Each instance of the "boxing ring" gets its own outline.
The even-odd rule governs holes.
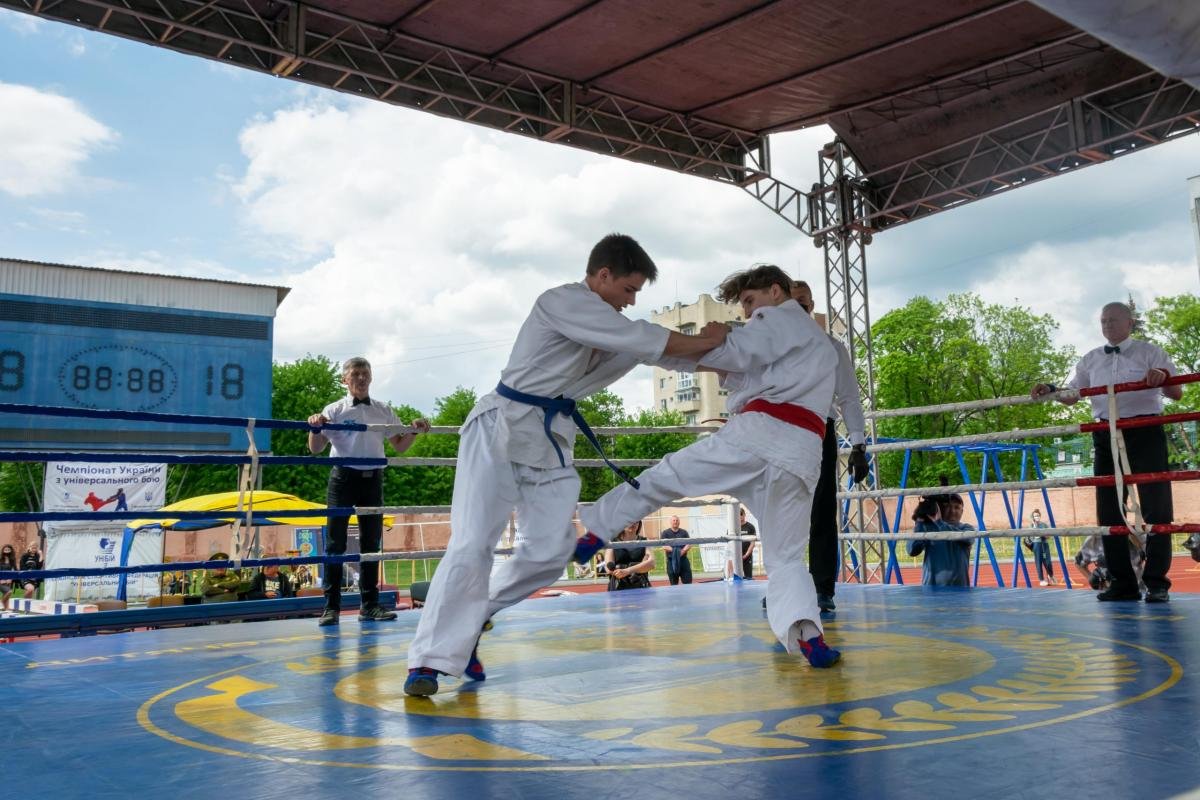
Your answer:
[[[4,726],[7,780],[53,797],[188,797],[249,788],[259,797],[332,796],[353,792],[417,798],[452,797],[596,798],[632,791],[640,797],[821,796],[920,798],[950,794],[982,798],[1075,793],[1103,759],[1121,759],[1109,797],[1169,797],[1197,786],[1200,763],[1195,737],[1195,712],[1200,699],[1200,596],[1178,597],[1167,607],[1106,608],[1086,593],[997,590],[937,590],[897,586],[843,586],[827,630],[845,654],[842,665],[817,671],[777,650],[760,608],[764,583],[720,583],[530,600],[504,613],[480,646],[490,677],[480,684],[443,679],[443,691],[429,699],[404,696],[405,652],[420,611],[402,611],[398,623],[369,626],[347,621],[332,633],[320,632],[310,618],[0,645],[0,707],[18,710],[20,724]]]
[[[1110,796],[1171,797],[1200,787],[1200,752],[1195,733],[1200,687],[1200,595],[1175,594],[1169,604],[1097,603],[1090,592],[839,584],[837,611],[825,618],[826,634],[845,657],[832,669],[816,670],[779,648],[763,616],[764,581],[720,581],[697,585],[531,599],[501,613],[479,647],[489,678],[479,683],[443,678],[441,692],[427,699],[404,695],[405,654],[421,611],[404,609],[395,623],[361,623],[349,615],[336,628],[318,628],[310,617],[207,626],[193,615],[168,627],[113,635],[21,640],[0,644],[0,706],[17,716],[1,735],[7,781],[42,794],[97,797],[185,797],[244,791],[271,798],[381,791],[405,797],[600,797],[825,796],[919,798],[952,794],[983,798],[1073,793],[1101,781]],[[252,473],[265,463],[336,463],[331,458],[263,456],[252,450],[244,456],[71,454],[73,459],[148,460],[206,459],[241,464],[246,503],[234,516],[247,527],[255,525]],[[842,493],[848,503],[882,502],[883,497],[1055,485],[1048,480]],[[392,553],[294,559],[256,559],[252,548],[234,554],[229,566],[429,557],[430,553]],[[843,538],[901,540],[911,533],[846,532]],[[181,568],[170,564],[104,568],[122,573]],[[3,517],[42,521],[64,516],[33,512]],[[1198,525],[1156,526],[1154,533],[1195,531]],[[226,420],[223,424],[270,427],[279,421]],[[399,509],[325,509],[328,516]],[[1106,480],[1135,484],[1155,477],[1120,475]],[[24,461],[45,454],[8,452],[1,457]],[[994,433],[991,441],[1048,433]],[[94,573],[98,570],[60,570],[45,577]],[[1001,529],[973,535],[1012,537],[1018,532]],[[87,518],[121,518],[118,512],[88,512]],[[1075,485],[1095,485],[1104,478],[1074,478]],[[391,466],[430,460],[390,459]],[[1051,531],[1111,532],[1087,527]],[[1171,481],[1200,477],[1171,472]],[[901,447],[883,442],[872,453]]]

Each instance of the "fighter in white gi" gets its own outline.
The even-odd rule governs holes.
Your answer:
[[[579,515],[590,533],[580,540],[577,555],[586,555],[597,538],[609,538],[629,523],[678,498],[727,492],[739,498],[758,519],[767,576],[768,620],[773,632],[790,653],[803,653],[814,667],[830,667],[841,655],[824,643],[815,589],[806,561],[812,494],[819,478],[826,413],[833,401],[837,355],[827,336],[790,295],[791,280],[777,266],[763,265],[729,277],[719,289],[722,302],[741,302],[748,324],[729,333],[723,345],[699,359],[700,369],[710,368],[722,375],[722,386],[729,391],[728,408],[735,414],[719,432],[665,457],[661,462],[639,475],[640,489],[621,484]]]
[[[656,363],[664,356],[696,358],[721,343],[726,332],[723,326],[708,328],[699,336],[685,336],[645,321],[631,321],[620,313],[658,273],[653,262],[632,237],[615,234],[603,238],[590,253],[585,280],[543,292],[521,328],[497,390],[481,398],[462,427],[451,512],[451,535],[446,554],[435,573],[408,656],[409,673],[404,689],[409,695],[426,696],[436,693],[438,673],[483,680],[485,673],[475,651],[482,627],[493,614],[552,582],[562,571],[575,548],[576,534],[572,522],[581,482],[572,464],[572,451],[580,416],[574,412],[574,401],[606,387],[639,363]],[[522,536],[515,553],[492,574],[493,552],[515,506]]]

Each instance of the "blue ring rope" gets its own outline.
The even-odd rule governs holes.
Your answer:
[[[386,467],[388,463],[388,458],[367,458],[307,456],[264,456],[201,454],[189,455],[157,453],[34,451],[0,451],[0,461],[22,462],[75,461],[94,463],[153,463],[182,464],[195,463],[241,465],[255,462],[261,465],[316,465],[349,466],[372,469]]]
[[[368,429],[364,423],[329,423],[319,426],[312,426],[307,421],[178,414],[79,408],[22,404],[0,403],[0,413],[12,413],[58,417],[75,417],[192,424],[243,428],[248,427],[252,419],[256,428],[308,430],[345,430],[364,431]]]
[[[226,568],[298,565],[325,563],[358,563],[362,557],[358,554],[259,559],[245,559],[238,565],[229,560],[213,561],[179,562],[94,568],[65,568],[50,570],[12,570],[0,571],[0,580],[43,579],[52,579],[160,572],[169,572]]]
[[[283,509],[275,511],[248,507],[239,512],[235,509],[202,511],[172,511],[159,509],[153,510],[110,512],[0,512],[0,522],[92,521],[156,519],[207,520],[244,519],[247,511],[254,511],[250,524],[269,525],[272,519],[320,517],[347,517],[356,514],[355,507],[335,507],[307,509]]]

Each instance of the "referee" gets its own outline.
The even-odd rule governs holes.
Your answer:
[[[342,380],[349,394],[308,418],[309,425],[319,426],[331,423],[359,423],[404,426],[389,406],[372,400],[368,394],[373,374],[367,358],[355,357],[343,363]],[[382,506],[383,470],[369,462],[362,465],[333,466],[326,493],[329,507],[350,506]],[[385,434],[381,429],[365,430],[309,430],[308,439],[309,451],[318,456],[331,442],[333,457],[382,459],[385,453],[383,441]],[[363,561],[360,565],[360,621],[393,621],[398,615],[379,606],[378,561]],[[343,567],[341,563],[325,564],[323,586],[325,597],[325,607],[318,624],[323,627],[338,624],[341,610],[341,586]],[[360,551],[363,555],[381,550],[383,519],[381,515],[360,515],[359,519]],[[339,516],[328,519],[325,551],[327,555],[340,555],[346,552],[349,517]],[[412,446],[416,433],[406,431],[387,437],[399,454]],[[415,419],[411,424],[413,431],[428,432],[430,423],[423,419]]]
[[[1118,419],[1161,415],[1163,396],[1176,401],[1182,397],[1182,386],[1162,386],[1166,379],[1178,371],[1161,347],[1130,336],[1137,326],[1130,306],[1115,301],[1104,306],[1100,315],[1101,331],[1108,343],[1083,355],[1068,386],[1075,389],[1143,380],[1151,389],[1116,394]],[[1103,536],[1104,556],[1112,579],[1108,588],[1096,596],[1101,601],[1136,601],[1141,599],[1138,581],[1129,557],[1128,536]],[[1132,473],[1163,471],[1169,469],[1165,431],[1161,425],[1122,429]],[[1146,588],[1146,603],[1168,603],[1171,583],[1167,575],[1172,559],[1170,534],[1152,534],[1147,537],[1146,560],[1142,579]],[[1150,524],[1168,524],[1174,521],[1171,482],[1138,484],[1138,496],[1144,521]],[[1097,524],[1102,526],[1127,525],[1123,498],[1118,499],[1115,486],[1095,488]],[[1095,476],[1114,474],[1112,445],[1108,429],[1093,432]],[[1090,397],[1094,417],[1101,422],[1109,419],[1107,394]],[[1055,385],[1038,383],[1030,393],[1036,398],[1057,391]],[[1077,398],[1061,400],[1068,405],[1076,403]]]

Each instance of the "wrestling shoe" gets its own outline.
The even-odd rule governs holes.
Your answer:
[[[464,671],[464,675],[468,678],[474,681],[484,681],[486,677],[484,666],[478,657],[477,651],[478,645],[473,649],[468,662]]]
[[[338,610],[330,609],[325,609],[319,618],[318,625],[322,627],[329,626],[335,626],[339,624],[340,613]]]
[[[582,564],[589,563],[596,553],[603,549],[607,544],[595,534],[589,531],[583,536],[578,538],[572,559],[576,563]]]
[[[1169,603],[1169,590],[1164,588],[1147,590],[1144,599],[1145,603]]]
[[[840,651],[830,648],[825,642],[822,634],[807,640],[798,640],[802,652],[813,668],[829,668],[838,662],[841,656]]]
[[[818,594],[817,599],[818,607],[821,612],[832,612],[836,610],[836,606],[832,594]]]
[[[409,669],[407,678],[404,685],[404,692],[410,696],[421,697],[427,697],[437,693],[438,689],[438,678],[439,672],[430,668],[419,667]]]

